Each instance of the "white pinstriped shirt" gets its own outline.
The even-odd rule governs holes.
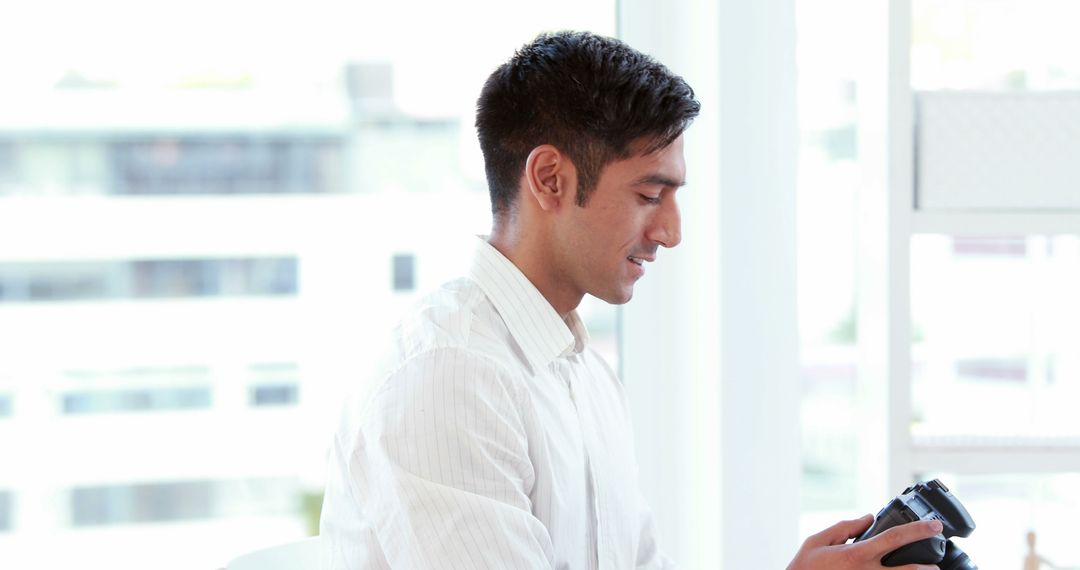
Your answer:
[[[394,344],[371,397],[347,406],[333,443],[321,527],[325,566],[334,569],[597,569],[668,568],[672,564],[658,552],[651,515],[640,498],[628,406],[620,383],[609,366],[587,346],[588,334],[574,311],[564,321],[525,276],[491,245],[481,239],[468,275],[448,283],[422,300],[394,331]]]

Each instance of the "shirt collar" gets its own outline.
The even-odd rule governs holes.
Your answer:
[[[478,241],[468,276],[473,281],[479,285],[499,313],[511,334],[520,346],[533,369],[538,371],[557,358],[582,352],[588,341],[588,333],[576,310],[570,312],[564,321],[547,300],[515,265],[481,236]]]

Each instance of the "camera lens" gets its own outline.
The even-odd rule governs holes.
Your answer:
[[[946,550],[944,558],[938,565],[941,570],[978,570],[977,566],[971,561],[967,554],[957,547],[950,540],[946,542]]]

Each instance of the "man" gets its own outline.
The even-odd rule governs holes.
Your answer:
[[[588,348],[588,336],[575,310],[586,293],[612,303],[626,303],[659,248],[676,246],[681,238],[676,193],[685,180],[682,133],[700,111],[689,85],[665,67],[616,40],[579,32],[542,35],[489,76],[479,99],[476,123],[485,162],[494,218],[492,236],[478,242],[470,273],[426,297],[397,327],[388,360],[367,403],[350,405],[334,440],[321,533],[331,568],[500,569],[615,569],[668,567],[672,563],[660,553],[650,512],[639,496],[630,419],[623,389],[610,367]],[[904,543],[936,534],[926,524],[900,527],[857,545],[843,544],[870,524],[866,518],[842,523],[808,540],[792,563],[791,570],[880,568],[880,556]]]

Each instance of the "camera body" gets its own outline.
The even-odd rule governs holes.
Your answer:
[[[871,538],[892,527],[921,520],[939,520],[943,526],[942,534],[906,545],[885,555],[881,561],[884,566],[893,567],[909,564],[938,564],[942,570],[978,570],[976,566],[964,552],[954,545],[950,539],[954,537],[967,537],[974,531],[975,525],[970,515],[964,507],[938,479],[917,483],[908,488],[884,507],[877,515],[871,527],[854,541],[857,542]]]

